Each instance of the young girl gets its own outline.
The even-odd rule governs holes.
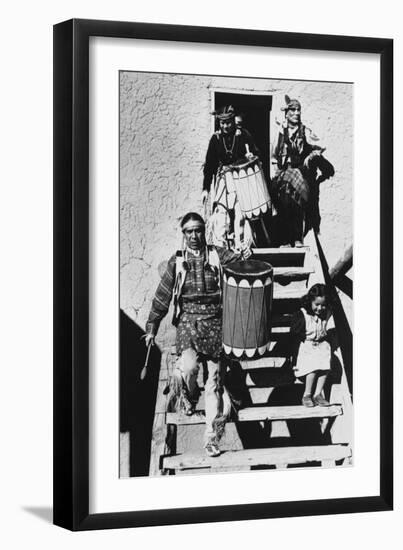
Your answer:
[[[302,404],[307,407],[320,406],[328,406],[329,402],[322,395],[323,388],[330,369],[331,355],[331,348],[328,338],[328,324],[331,314],[328,294],[325,284],[315,284],[310,289],[307,294],[302,300],[302,307],[293,317],[290,330],[295,344],[294,353],[294,361],[297,356],[294,372],[297,378],[305,378],[305,388],[302,400]]]

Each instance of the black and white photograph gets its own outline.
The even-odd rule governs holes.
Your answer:
[[[301,468],[342,468],[354,466],[353,399],[353,151],[354,137],[353,83],[267,78],[127,71],[119,71],[120,324],[119,337],[120,477],[208,474]]]

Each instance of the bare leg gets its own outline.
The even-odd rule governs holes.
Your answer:
[[[319,375],[317,381],[316,390],[313,399],[316,405],[321,406],[329,406],[329,402],[323,397],[322,393],[323,389],[328,373],[329,372],[323,372],[325,373]]]
[[[197,354],[195,350],[189,348],[184,350],[182,354],[178,359],[177,365],[181,373],[183,379],[191,396],[193,395],[196,389],[197,385],[197,378],[199,370],[199,366],[197,360]]]
[[[220,414],[222,406],[221,383],[221,373],[220,362],[210,360],[207,362],[208,374],[208,378],[205,387],[205,403],[206,425],[205,439],[206,443],[210,440],[216,440],[216,433],[214,425],[214,420]]]
[[[199,369],[196,351],[188,347],[181,355],[178,359],[176,365],[176,379],[178,379],[178,373],[182,383],[180,389],[180,396],[178,395],[180,406],[184,413],[189,416],[193,414],[199,395],[197,380]],[[173,391],[177,394],[177,389]]]
[[[313,372],[306,375],[305,385],[304,396],[307,396],[312,394],[312,392],[313,384],[316,378],[316,372]]]
[[[315,396],[320,395],[321,395],[328,375],[328,372],[325,372],[325,373],[318,376],[317,381],[316,387]]]

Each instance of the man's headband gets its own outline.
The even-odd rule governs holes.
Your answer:
[[[191,229],[202,228],[204,231],[205,225],[205,224],[198,220],[188,220],[190,221],[186,222],[182,228],[182,232],[184,232],[187,230]]]

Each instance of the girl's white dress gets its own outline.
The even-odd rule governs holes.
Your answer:
[[[324,320],[315,315],[310,315],[304,308],[300,308],[305,318],[305,332],[306,336],[304,341],[300,343],[296,364],[294,368],[296,377],[301,377],[316,371],[326,371],[330,370],[331,358],[331,347],[327,339],[327,331],[330,327],[330,323],[334,321],[330,311]]]

